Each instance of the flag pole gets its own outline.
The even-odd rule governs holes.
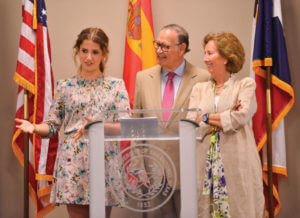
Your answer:
[[[24,218],[29,218],[29,133],[23,133],[24,135]],[[28,90],[24,88],[24,120],[29,120],[28,113]]]
[[[271,110],[271,67],[269,66],[267,67],[266,84],[266,89],[267,109],[267,158],[268,178],[268,206],[269,218],[274,218],[274,214],[273,195],[273,184],[272,165],[272,129]]]
[[[24,218],[29,218],[29,133],[24,133]],[[24,88],[24,120],[29,120],[28,105],[28,90]],[[38,1],[34,0],[33,5],[33,27],[32,25],[33,30],[37,30],[37,2]],[[36,65],[36,53],[37,43],[36,41],[35,50],[35,73],[37,68]]]

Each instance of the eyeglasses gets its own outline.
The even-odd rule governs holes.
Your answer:
[[[164,52],[168,52],[171,47],[172,46],[177,46],[183,43],[178,43],[174,45],[168,45],[162,43],[156,42],[158,41],[153,41],[154,48],[157,50],[159,48]]]

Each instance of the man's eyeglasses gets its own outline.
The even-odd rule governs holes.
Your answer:
[[[178,43],[174,45],[167,45],[162,43],[156,42],[158,41],[153,41],[154,48],[157,50],[159,48],[164,52],[170,51],[168,50],[172,47],[170,46],[176,46],[181,44],[182,43]]]

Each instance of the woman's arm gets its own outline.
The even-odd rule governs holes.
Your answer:
[[[211,113],[209,114],[208,115],[208,121],[209,125],[214,126],[221,128],[222,128],[222,124],[220,118],[220,114],[218,113]]]
[[[40,136],[44,137],[48,136],[50,128],[50,126],[46,123],[37,124],[33,124],[26,120],[16,118],[15,120],[18,124],[15,126],[25,133],[36,134],[40,135]]]
[[[57,84],[53,101],[50,107],[49,113],[48,114],[46,118],[43,122],[43,123],[47,124],[49,128],[48,135],[42,137],[47,137],[51,138],[52,137],[58,133],[63,123],[65,116],[65,93],[67,85],[66,84],[65,80],[59,80],[61,81],[57,81]]]
[[[222,128],[224,132],[228,132],[232,131],[235,132],[241,128],[242,128],[251,121],[253,116],[256,111],[257,106],[256,101],[255,90],[256,86],[255,82],[252,78],[248,78],[248,77],[241,80],[238,94],[237,98],[240,104],[240,106],[235,109],[236,108],[226,110],[220,113],[220,120],[222,124]]]
[[[222,129],[221,117],[220,113],[211,113],[209,114],[208,115],[208,123],[212,126],[218,127],[218,128]],[[240,99],[231,110],[232,111],[238,111],[243,108],[241,104],[241,103]]]

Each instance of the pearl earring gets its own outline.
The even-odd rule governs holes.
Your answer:
[[[228,63],[225,61],[224,64],[225,65]]]

